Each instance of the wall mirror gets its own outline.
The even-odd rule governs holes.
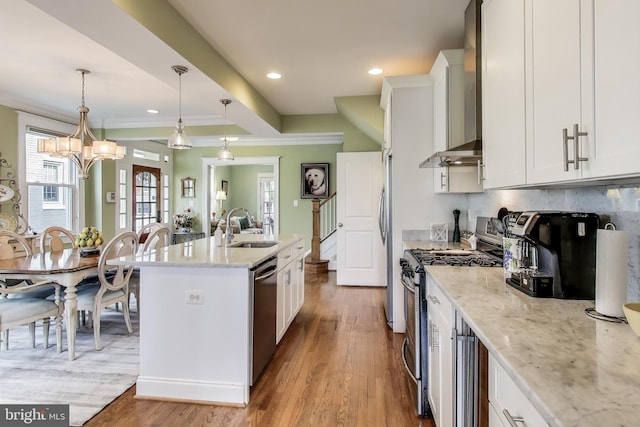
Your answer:
[[[187,177],[182,179],[181,180],[181,192],[182,198],[194,198],[195,196],[195,178]]]

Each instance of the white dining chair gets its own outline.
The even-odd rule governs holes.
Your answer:
[[[49,340],[50,318],[55,317],[57,344],[58,353],[62,351],[62,330],[61,317],[63,310],[60,297],[61,285],[47,281],[35,283],[27,280],[12,280],[0,279],[0,329],[5,350],[8,349],[9,335],[9,330],[18,326],[25,324],[29,325],[32,343],[32,347],[35,347],[35,321],[43,320],[43,347],[48,348]],[[5,230],[0,232],[0,259],[11,259],[20,256],[28,256],[32,255],[31,245],[19,234]],[[41,296],[43,291],[54,295],[54,299],[46,299]]]
[[[98,263],[98,272],[99,286],[88,286],[84,289],[79,290],[77,296],[78,310],[85,310],[91,312],[92,323],[94,331],[95,348],[99,351],[102,347],[100,337],[100,319],[102,310],[108,306],[122,302],[122,311],[128,332],[133,333],[128,304],[129,292],[129,283],[133,270],[133,265],[121,266],[109,266],[105,263],[110,259],[135,254],[138,246],[138,237],[135,232],[129,231],[117,235],[103,247]]]
[[[63,227],[55,226],[50,226],[43,231],[40,238],[39,247],[41,253],[61,251],[70,243],[72,248],[77,249],[75,237],[72,232]],[[62,237],[66,237],[67,243]]]
[[[171,242],[171,231],[168,227],[163,226],[159,227],[156,227],[155,230],[148,234],[143,244],[139,245],[141,248],[138,252],[143,253],[153,250],[156,250],[166,246],[169,246]],[[130,280],[129,287],[129,295],[133,294],[135,296],[137,311],[140,312],[141,303],[139,293],[139,286],[140,276],[139,269],[136,268]]]

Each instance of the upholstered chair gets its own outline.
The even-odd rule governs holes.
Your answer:
[[[77,295],[78,309],[92,312],[92,323],[94,331],[95,348],[99,351],[102,347],[100,337],[100,319],[102,311],[105,307],[122,302],[122,313],[129,333],[133,332],[128,305],[129,291],[129,282],[134,270],[132,265],[122,266],[110,266],[106,264],[107,260],[135,254],[138,246],[138,237],[135,232],[129,231],[118,234],[103,247],[98,263],[98,272],[99,286],[88,286],[84,289],[79,290]]]
[[[171,232],[169,228],[162,226],[156,229],[147,235],[143,244],[139,244],[139,252],[144,253],[152,250],[156,250],[166,246],[169,246],[171,241]],[[129,295],[133,294],[135,297],[138,314],[140,311],[141,302],[139,295],[139,283],[140,277],[139,270],[135,269],[129,283]]]
[[[61,318],[63,307],[60,301],[61,286],[50,282],[35,283],[31,281],[15,280],[0,280],[0,328],[5,349],[8,349],[9,330],[18,326],[25,324],[29,325],[33,347],[35,347],[35,321],[43,320],[43,337],[44,347],[48,349],[49,337],[50,318],[55,317],[57,344],[58,353],[62,351],[62,329]],[[32,256],[31,246],[21,235],[8,231],[0,231],[0,259],[6,260],[24,256]],[[54,299],[46,299],[39,296],[42,291],[54,293]]]

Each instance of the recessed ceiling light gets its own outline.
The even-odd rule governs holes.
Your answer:
[[[271,72],[267,74],[267,77],[270,79],[280,79],[282,77],[280,73],[276,72]]]
[[[383,69],[376,67],[375,67],[368,70],[368,74],[373,75],[378,75],[383,73]]]
[[[157,114],[160,112],[157,110],[153,109],[150,109],[146,110],[148,113],[153,114]]]

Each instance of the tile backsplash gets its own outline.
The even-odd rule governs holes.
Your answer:
[[[629,236],[628,280],[627,301],[640,301],[640,187],[622,187],[601,186],[584,188],[558,189],[489,190],[484,193],[467,195],[469,202],[467,216],[469,229],[474,229],[477,216],[496,216],[499,208],[504,206],[511,211],[540,210],[556,210],[586,212],[592,212],[602,216],[608,216],[617,229],[626,231]]]

